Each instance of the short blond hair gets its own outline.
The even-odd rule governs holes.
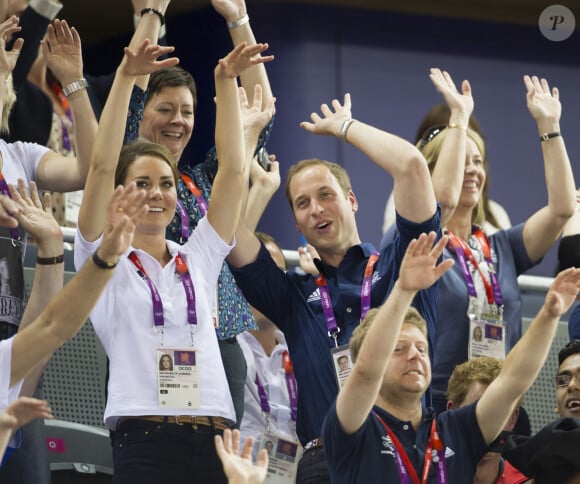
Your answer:
[[[453,403],[455,407],[461,407],[464,403],[470,389],[474,384],[479,383],[487,387],[495,380],[501,371],[504,363],[498,359],[493,357],[481,356],[462,363],[456,366],[448,382],[447,399]],[[520,407],[523,402],[523,395],[518,401],[517,406]]]
[[[371,308],[368,312],[363,320],[353,332],[349,341],[349,346],[352,362],[354,363],[359,355],[360,349],[368,331],[376,316],[380,308]],[[404,324],[410,324],[418,328],[421,333],[427,338],[427,328],[425,320],[415,308],[411,307],[407,310],[404,319]]]

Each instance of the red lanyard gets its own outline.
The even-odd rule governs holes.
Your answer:
[[[421,483],[426,484],[432,462],[436,462],[438,468],[437,477],[438,484],[448,483],[444,452],[444,446],[437,430],[436,421],[433,417],[431,428],[430,437],[426,449]],[[386,423],[383,418],[373,411],[373,413],[388,433],[388,435],[396,449],[395,458],[397,462],[399,473],[401,483],[408,483],[419,484],[419,478],[416,471],[409,458],[402,444]]]

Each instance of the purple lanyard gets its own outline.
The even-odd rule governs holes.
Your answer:
[[[179,213],[181,224],[181,241],[187,241],[190,235],[189,226],[189,218],[184,206],[178,198],[176,205]]]
[[[155,327],[164,327],[163,304],[159,293],[153,282],[148,276],[135,251],[129,253],[129,258],[137,268],[137,273],[147,284],[151,293],[153,309],[153,315]],[[181,255],[180,253],[176,257],[176,271],[179,275],[185,291],[188,309],[188,323],[191,325],[197,325],[197,318],[195,306],[195,292],[193,283],[186,264]]]
[[[330,292],[324,275],[320,272],[315,279],[315,283],[319,288],[322,307],[326,322],[328,332],[328,336],[334,338],[335,346],[338,347],[337,337],[340,330],[337,324],[333,309]],[[370,308],[371,302],[371,292],[373,268],[379,257],[379,252],[373,252],[369,258],[366,265],[361,290],[361,319],[364,317]]]
[[[288,351],[284,351],[282,356],[287,388],[289,396],[291,413],[291,420],[296,423],[298,402],[297,385]],[[271,408],[268,401],[265,389],[262,384],[256,371],[255,381],[257,388],[260,401],[260,406],[263,412],[270,415]]]
[[[10,198],[12,198],[5,179],[1,171],[0,172],[0,192],[4,195]],[[18,229],[19,228],[10,228],[9,231],[11,237],[13,241],[17,241],[20,240],[20,233]]]

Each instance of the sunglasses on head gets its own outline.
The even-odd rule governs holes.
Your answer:
[[[445,125],[437,125],[430,127],[425,131],[420,140],[419,149],[421,150],[433,139],[440,133],[448,127]]]

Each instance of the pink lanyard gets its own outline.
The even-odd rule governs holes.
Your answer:
[[[422,475],[421,483],[426,484],[432,462],[435,462],[437,467],[437,480],[438,484],[445,484],[448,482],[444,451],[444,446],[437,430],[435,417],[432,421],[430,436],[425,453],[425,458]],[[383,419],[374,411],[372,412],[386,430],[395,447],[395,458],[397,465],[401,484],[419,484],[419,478],[402,444]]]
[[[326,321],[328,336],[334,338],[335,346],[338,347],[337,338],[340,329],[337,324],[333,309],[330,292],[324,275],[320,272],[315,279],[315,282],[319,288],[322,306]],[[369,258],[366,265],[361,290],[361,321],[370,308],[371,302],[371,291],[373,268],[379,257],[379,252],[373,252]]]
[[[138,275],[147,283],[151,294],[153,309],[154,327],[163,327],[164,323],[163,304],[159,293],[155,285],[151,279],[147,274],[135,251],[133,251],[128,256],[132,263],[136,266]],[[188,323],[191,325],[197,325],[197,317],[195,305],[195,292],[193,282],[187,266],[180,253],[175,258],[176,271],[180,278],[184,288],[186,296],[188,311]]]

